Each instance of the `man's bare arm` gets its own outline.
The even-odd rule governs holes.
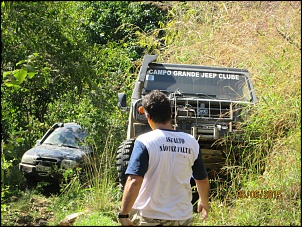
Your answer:
[[[129,175],[125,184],[123,195],[121,208],[120,213],[123,214],[129,214],[135,201],[137,197],[143,181],[143,177],[136,175]],[[125,226],[132,225],[133,225],[131,221],[128,219],[121,218],[120,220],[119,220],[122,225],[127,225]]]
[[[207,218],[210,207],[209,204],[209,193],[210,187],[208,177],[202,180],[195,180],[199,196],[199,200],[197,206],[197,212],[201,212],[203,221],[206,217]]]

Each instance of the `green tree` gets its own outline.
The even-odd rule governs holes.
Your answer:
[[[140,61],[139,56],[145,51],[136,44],[136,29],[143,31],[150,31],[158,26],[158,22],[165,19],[166,10],[152,3],[140,2],[93,2],[59,1],[49,2],[45,1],[27,2],[4,1],[1,3],[2,53],[1,70],[2,76],[1,89],[2,137],[4,145],[3,154],[9,159],[18,161],[23,153],[32,146],[54,122],[76,121],[88,127],[94,137],[96,148],[102,152],[109,131],[113,136],[113,144],[119,144],[125,136],[127,116],[117,109],[117,93],[121,91],[131,92],[132,83],[136,78]],[[102,32],[105,36],[99,36]]]
[[[166,21],[166,16],[168,11],[168,7],[164,7],[158,2],[130,1],[95,1],[91,2],[83,2],[83,8],[90,9],[90,14],[88,22],[84,28],[88,35],[88,40],[93,43],[104,44],[111,42],[115,42],[123,44],[128,44],[127,46],[131,52],[135,51],[136,55],[130,56],[134,59],[137,59],[143,55],[144,49],[138,47],[135,43],[137,38],[135,34],[136,31],[145,32],[147,33],[160,27],[160,22]]]

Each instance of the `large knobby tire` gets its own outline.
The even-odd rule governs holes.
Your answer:
[[[125,172],[127,168],[134,145],[135,139],[129,139],[122,142],[122,143],[118,148],[116,159],[117,168],[118,176],[118,181],[121,189],[122,191],[126,182],[127,177],[125,174]]]

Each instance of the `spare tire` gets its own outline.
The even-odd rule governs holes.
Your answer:
[[[134,145],[135,139],[130,139],[123,141],[121,145],[118,148],[116,159],[117,168],[118,176],[118,181],[121,189],[122,191],[126,182],[127,177],[125,174],[125,172],[127,168]]]

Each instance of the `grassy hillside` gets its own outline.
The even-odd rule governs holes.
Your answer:
[[[231,184],[221,183],[218,187],[220,192],[228,195],[222,200],[215,197],[211,199],[211,213],[208,220],[203,222],[196,221],[195,225],[301,225],[301,207],[301,120],[301,6],[301,2],[190,2],[183,4],[174,3],[174,9],[170,12],[172,19],[164,29],[168,34],[163,40],[168,46],[160,49],[160,43],[153,44],[158,46],[158,53],[162,61],[169,62],[245,68],[249,70],[259,101],[255,108],[254,114],[247,123],[250,135],[256,132],[261,135],[255,140],[251,140],[249,147],[241,148],[240,152],[245,152],[246,165],[238,167],[234,166],[230,168],[233,179]],[[249,198],[245,198],[240,192],[245,192]],[[267,199],[260,199],[265,194],[269,195]],[[278,198],[272,198],[279,194]]]

